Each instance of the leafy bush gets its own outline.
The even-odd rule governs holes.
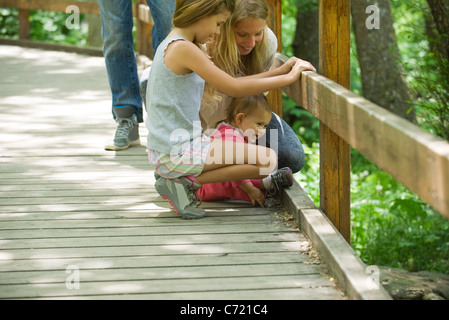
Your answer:
[[[434,135],[449,141],[449,61],[443,57],[438,53],[430,49],[433,46],[437,47],[438,41],[446,41],[436,34],[434,34],[433,38],[428,36],[433,31],[429,31],[429,26],[425,19],[432,19],[426,0],[422,0],[400,1],[396,0],[391,2],[396,23],[395,27],[399,46],[407,80],[414,97],[413,103],[417,113],[420,127]]]
[[[62,12],[40,11],[30,11],[30,40],[34,40],[62,44],[70,44],[78,46],[83,46],[87,45],[87,38],[88,26],[85,20],[85,15],[81,14],[80,17],[80,28],[66,28],[66,20],[70,15]],[[18,23],[18,9],[0,9],[0,38],[18,39],[19,28]]]
[[[36,40],[57,43],[71,44],[79,46],[85,46],[87,43],[87,26],[84,21],[84,15],[80,14],[80,28],[74,28],[70,29],[66,27],[66,20],[69,15],[65,13],[41,11],[30,11],[30,40]]]
[[[418,197],[408,190],[386,173],[376,167],[356,151],[352,151],[351,200],[352,200],[351,215],[352,233],[351,244],[360,257],[368,264],[377,264],[406,269],[410,271],[429,270],[449,273],[449,221],[441,216]]]
[[[0,37],[8,39],[18,39],[19,30],[18,21],[18,10],[5,8],[0,8]]]

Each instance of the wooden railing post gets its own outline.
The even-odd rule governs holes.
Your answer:
[[[30,36],[30,29],[29,14],[29,10],[27,9],[19,9],[18,11],[19,25],[19,39],[24,40],[28,40]]]
[[[269,8],[269,15],[267,23],[269,28],[274,32],[278,40],[278,52],[282,52],[282,0],[266,0],[267,4]],[[277,114],[282,117],[282,93],[281,89],[271,90],[267,98],[273,111]]]
[[[320,122],[320,206],[323,211],[348,242],[350,241],[350,146],[341,138],[327,127],[324,123]],[[319,46],[320,60],[320,72],[326,77],[347,88],[350,86],[350,0],[319,0],[319,26],[320,42]]]
[[[152,59],[154,54],[152,46],[152,34],[153,20],[151,14],[147,5],[146,1],[142,0],[137,0],[135,6],[136,28],[136,49],[138,53]]]

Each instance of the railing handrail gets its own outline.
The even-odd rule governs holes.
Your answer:
[[[449,143],[426,132],[410,122],[377,105],[330,80],[316,73],[306,71],[299,82],[284,88],[283,91],[296,102],[322,122],[355,149],[361,152],[364,156],[420,197],[442,215],[449,219]],[[279,54],[276,59],[278,64],[282,63],[288,58]]]
[[[37,10],[52,11],[65,12],[67,8],[72,5],[76,5],[80,9],[80,13],[90,14],[94,14],[99,15],[99,11],[98,7],[97,2],[91,2],[72,0],[0,0],[0,7],[12,8],[16,8],[22,10]]]
[[[59,44],[51,44],[34,41],[29,41],[29,10],[36,10],[66,12],[71,6],[75,5],[81,14],[86,14],[99,15],[98,5],[96,1],[90,2],[71,0],[0,0],[0,8],[14,8],[19,10],[19,40],[10,40],[0,39],[4,43],[9,43],[35,47],[46,49],[71,51],[95,55],[102,55],[101,48],[83,47],[84,48]],[[136,17],[137,25],[137,34],[136,39],[137,51],[141,54],[150,57],[152,56],[151,37],[151,30],[153,23],[152,17],[150,13],[149,8],[142,0],[138,0],[133,7],[133,16]]]

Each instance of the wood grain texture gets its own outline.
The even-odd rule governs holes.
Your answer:
[[[348,242],[350,241],[350,146],[338,135],[320,120],[320,205],[322,209]],[[326,77],[349,89],[350,79],[350,1],[346,0],[342,1],[319,0],[319,53],[320,57],[319,68],[321,73]]]

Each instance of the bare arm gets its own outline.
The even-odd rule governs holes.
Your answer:
[[[257,94],[288,85],[299,80],[302,71],[309,70],[311,65],[299,59],[295,58],[293,64],[288,65],[253,76],[235,78],[229,75],[214,65],[201,50],[192,43],[185,41],[180,41],[176,47],[176,51],[170,56],[176,60],[175,64],[176,68],[187,73],[188,70],[195,72],[207,82],[214,86],[224,94],[235,97],[239,97]]]
[[[285,63],[278,67],[273,69],[268,70],[262,73],[255,74],[250,76],[248,76],[248,78],[253,79],[269,77],[286,74],[290,72],[292,68],[295,64],[297,62],[301,63],[304,67],[304,71],[312,71],[316,72],[316,69],[308,61],[302,60],[296,57],[290,57]]]

